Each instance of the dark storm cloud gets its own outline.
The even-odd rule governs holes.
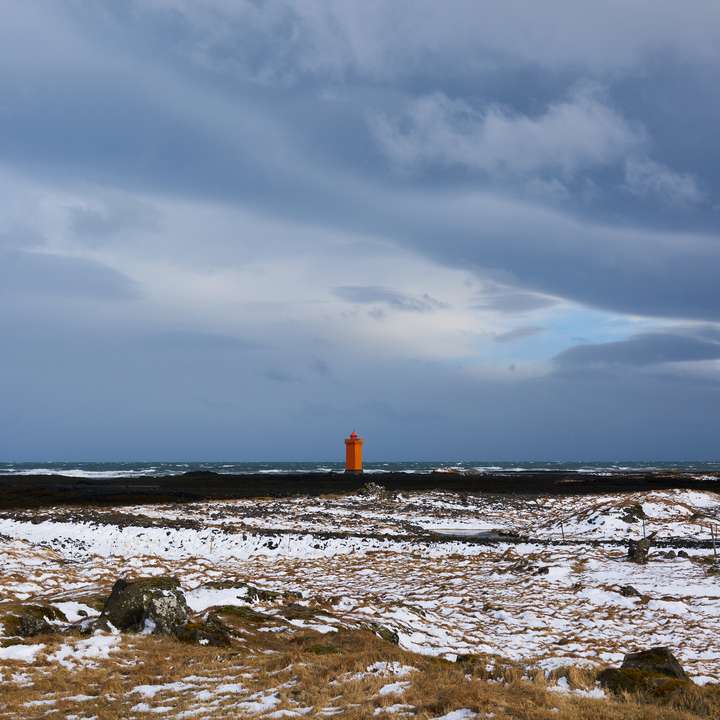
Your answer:
[[[37,252],[5,251],[0,250],[0,297],[5,296],[55,296],[69,298],[81,298],[107,300],[126,300],[138,297],[139,290],[136,284],[128,277],[113,269],[91,260]]]
[[[104,458],[182,458],[200,457],[264,459],[341,458],[343,436],[355,426],[366,438],[366,453],[376,459],[569,459],[708,458],[716,455],[718,427],[714,420],[720,395],[720,384],[622,372],[611,375],[550,375],[511,383],[476,380],[437,365],[410,361],[338,363],[338,384],[271,381],[249,352],[241,354],[245,361],[223,365],[209,352],[208,363],[189,364],[181,353],[147,348],[140,336],[107,331],[93,334],[53,330],[48,324],[31,327],[9,326],[0,313],[0,332],[14,340],[4,346],[0,390],[5,411],[0,419],[0,456],[13,459]],[[282,369],[281,357],[260,359]]]
[[[665,333],[647,333],[634,336],[626,340],[606,343],[578,345],[561,353],[555,358],[555,362],[561,367],[569,368],[622,365],[629,366],[643,366],[674,362],[687,362],[720,359],[720,341],[711,341],[696,337]]]
[[[334,288],[334,293],[340,298],[350,303],[363,304],[383,304],[394,309],[403,311],[424,313],[429,312],[447,307],[447,305],[425,293],[414,297],[388,288],[376,286],[343,286]]]
[[[281,369],[272,368],[266,370],[262,373],[265,378],[275,383],[288,384],[299,383],[303,381],[299,376]]]
[[[680,371],[660,377],[649,370],[677,362],[704,367],[719,356],[717,326],[650,333],[602,344],[593,320],[568,332],[588,339],[558,355],[552,373],[528,379],[525,358],[515,359],[485,331],[488,356],[423,360],[397,342],[394,360],[383,356],[385,341],[325,334],[302,314],[307,298],[331,312],[327,287],[360,318],[384,319],[371,328],[380,336],[398,312],[416,313],[411,324],[433,320],[443,292],[371,268],[356,276],[366,239],[402,247],[406,256],[422,255],[429,274],[441,263],[473,277],[477,309],[489,314],[494,328],[512,326],[506,315],[538,314],[526,324],[495,336],[500,343],[528,337],[542,325],[549,331],[528,344],[542,346],[567,302],[638,316],[719,322],[720,93],[720,13],[716,0],[590,3],[560,0],[551,3],[401,0],[391,3],[187,0],[80,3],[8,4],[0,24],[0,178],[11,190],[17,178],[37,189],[44,225],[21,209],[7,222],[13,199],[5,201],[0,239],[0,331],[8,341],[0,381],[4,426],[0,428],[0,457],[33,456],[42,437],[49,455],[102,456],[330,457],[337,449],[327,444],[350,419],[371,428],[374,457],[541,457],[710,455],[717,449],[717,375]],[[255,271],[224,250],[250,241],[242,233],[220,232],[212,217],[230,207],[289,227],[282,238],[251,237],[293,282],[272,289],[259,312],[238,318],[232,282]],[[286,260],[289,254],[323,265],[310,248],[315,230],[336,238],[338,258],[354,243],[347,264],[331,266],[326,287],[316,288]],[[176,208],[192,237],[179,240],[167,227]],[[228,300],[220,312],[202,303],[211,294]],[[531,360],[544,367],[557,345]],[[38,251],[68,243],[66,256]],[[425,345],[444,351],[443,340],[427,337]],[[136,282],[104,261],[140,277]]]
[[[215,333],[194,331],[170,331],[165,330],[151,334],[143,340],[145,344],[166,349],[189,351],[215,352],[220,351],[251,350],[260,348],[257,342],[248,339]]]
[[[720,68],[711,30],[718,21],[712,5],[701,3],[677,25],[677,12],[667,3],[654,12],[654,34],[647,27],[639,4],[623,9],[623,18],[638,34],[596,38],[581,24],[571,3],[557,5],[576,39],[525,48],[516,35],[498,38],[483,27],[473,3],[458,3],[445,20],[427,6],[437,25],[424,24],[419,35],[372,35],[388,20],[379,9],[346,16],[346,9],[306,11],[300,6],[276,2],[277,12],[217,2],[218,18],[178,2],[183,31],[165,11],[152,11],[153,22],[142,28],[142,15],[115,11],[111,4],[81,16],[73,10],[59,23],[38,28],[41,51],[23,66],[27,52],[10,37],[0,78],[7,100],[0,142],[3,158],[23,170],[113,181],[124,187],[178,192],[235,202],[287,219],[383,235],[448,265],[480,270],[494,268],[510,274],[521,287],[613,311],[671,317],[720,320],[719,294],[714,290],[720,250],[716,237],[720,158],[713,148],[720,107],[710,93],[691,135],[662,131],[682,125],[685,108],[666,102],[663,125],[651,116],[665,63],[663,53],[645,57],[645,45],[689,54],[685,70],[696,84]],[[372,125],[358,124],[357,117],[386,117],[392,124],[417,102],[440,97],[440,110],[421,105],[412,117],[421,118],[401,153],[413,163],[420,152],[445,165],[463,145],[489,175],[483,180],[443,173],[392,175]],[[541,68],[562,67],[567,75],[562,88],[542,86],[529,106],[525,84],[501,104],[458,83],[451,59],[467,44],[479,66],[491,67],[490,91],[504,74],[535,61]],[[456,88],[457,98],[418,90],[412,79],[423,74],[423,42],[432,45],[447,74],[434,82]],[[626,75],[620,71],[617,93],[606,70],[647,65],[653,105],[628,100]],[[569,203],[527,203],[526,184],[567,187]],[[189,73],[202,39],[214,41],[222,17],[239,36],[228,35]],[[536,38],[553,35],[553,27],[529,5],[515,23],[537,23]],[[94,32],[100,27],[107,36],[107,48],[123,62],[104,61]],[[278,27],[294,28],[289,50],[271,38]],[[417,12],[397,8],[386,11],[403,27]],[[46,33],[76,40],[71,52],[61,42],[47,43]],[[407,64],[388,72],[385,62],[395,54]],[[122,38],[132,38],[133,58],[123,54]],[[710,149],[701,167],[696,151],[699,142]],[[250,56],[240,41],[258,33]],[[615,44],[611,58],[598,51],[604,41]],[[79,224],[103,226],[103,217],[86,217]],[[348,33],[356,39],[352,53],[340,39]],[[499,4],[491,21],[502,24],[505,12]],[[498,53],[515,61],[487,65]],[[667,231],[659,232],[652,216],[662,216]],[[661,146],[644,126],[663,132]],[[602,91],[581,89],[589,82],[607,87]],[[21,93],[18,76],[35,92]],[[466,27],[482,34],[471,43]],[[376,78],[371,90],[358,77]],[[82,64],[84,53],[100,61]],[[512,168],[511,184],[502,168]],[[683,163],[682,147],[692,149]]]
[[[15,227],[11,229],[0,233],[0,251],[7,250],[27,249],[44,244],[45,240],[39,232],[30,227]]]
[[[311,358],[310,363],[310,369],[319,376],[327,378],[332,376],[332,371],[328,362],[322,358],[316,356]]]
[[[533,336],[542,332],[546,329],[539,326],[523,326],[501,333],[495,334],[494,339],[497,342],[505,343]]]
[[[496,286],[492,286],[483,290],[482,301],[472,305],[473,309],[486,310],[510,314],[517,313],[524,313],[550,307],[557,303],[557,299],[539,294],[526,292],[508,287]]]

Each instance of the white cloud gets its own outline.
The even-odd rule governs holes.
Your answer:
[[[409,166],[431,165],[458,166],[493,175],[527,175],[555,169],[569,176],[582,168],[605,165],[615,162],[631,149],[643,144],[643,132],[633,128],[616,112],[603,102],[597,92],[585,89],[572,94],[568,99],[550,105],[539,115],[531,116],[508,112],[494,104],[477,111],[464,101],[452,100],[440,93],[413,100],[404,116],[398,118],[376,115],[370,121],[376,136],[389,157],[400,165]]]
[[[479,4],[474,0],[394,0],[335,0],[268,0],[259,4],[248,0],[136,0],[137,11],[172,13],[173,20],[184,19],[193,41],[191,57],[222,72],[238,72],[263,81],[289,81],[305,75],[342,79],[355,75],[381,81],[436,70],[477,78],[497,61],[556,69],[569,68],[608,73],[626,70],[660,53],[672,53],[695,62],[717,62],[719,58],[717,38],[720,33],[720,6],[713,0],[698,0],[690,5],[666,0],[611,0],[595,4],[564,0],[541,3],[531,0],[499,0]]]
[[[624,186],[628,191],[637,196],[654,197],[674,205],[693,205],[703,201],[704,196],[693,175],[677,173],[661,164],[645,158],[629,158],[625,165],[625,181]]]

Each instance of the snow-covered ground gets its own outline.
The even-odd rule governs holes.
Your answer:
[[[364,622],[377,622],[398,633],[402,648],[452,658],[461,653],[487,653],[535,663],[546,670],[572,663],[617,663],[626,651],[656,645],[669,645],[698,682],[720,681],[720,655],[716,642],[720,608],[720,583],[707,571],[711,549],[686,548],[687,557],[666,558],[657,551],[645,567],[628,563],[622,545],[592,541],[617,541],[653,532],[665,539],[710,540],[708,528],[720,515],[720,495],[687,491],[660,491],[641,494],[540,498],[469,496],[437,492],[381,498],[361,496],[236,501],[107,509],[57,509],[0,514],[0,601],[50,600],[71,619],[96,612],[78,599],[107,589],[118,576],[171,573],[180,579],[192,610],[200,612],[214,605],[248,603],[243,581],[269,589],[300,592],[305,604],[326,610],[311,621],[277,619],[288,626],[305,626],[325,633]],[[113,653],[113,636],[73,643],[47,659],[62,664],[80,663]],[[532,541],[476,544],[462,536],[497,529],[530,537]],[[0,672],[4,658],[33,660],[44,651],[40,645],[8,645],[0,649]],[[631,584],[641,596],[625,596],[618,591]],[[205,583],[222,580],[224,588],[204,588]],[[260,608],[271,615],[279,611],[268,602]],[[455,538],[439,537],[434,531],[459,535]]]

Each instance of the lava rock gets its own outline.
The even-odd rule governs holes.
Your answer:
[[[632,562],[639,564],[647,564],[649,553],[654,537],[654,532],[652,535],[640,540],[629,539],[627,559]]]
[[[665,675],[670,677],[687,680],[689,677],[668,647],[660,646],[650,649],[626,654],[622,664],[621,669],[638,669],[647,672],[651,672]]]
[[[212,589],[244,589],[246,592],[244,599],[248,601],[259,601],[270,602],[279,600],[284,601],[298,600],[302,599],[302,593],[295,591],[275,591],[257,587],[246,582],[235,580],[214,580],[203,584],[202,587]]]
[[[370,630],[381,639],[396,645],[399,645],[399,637],[398,633],[383,625],[376,623],[368,623],[365,627]]]
[[[366,482],[359,490],[359,494],[363,495],[363,496],[375,498],[381,500],[390,498],[390,494],[385,487],[375,482]]]
[[[218,623],[212,622],[189,622],[182,626],[175,629],[174,635],[181,641],[184,642],[216,647],[228,647],[231,643],[230,635],[227,630]]]
[[[653,701],[672,702],[673,697],[688,697],[698,689],[687,675],[671,651],[666,647],[657,647],[647,650],[626,654],[621,668],[607,668],[599,674],[598,679],[602,686],[619,695],[626,693],[642,696]]]
[[[248,624],[253,625],[271,624],[278,622],[274,616],[264,613],[259,612],[248,606],[241,606],[225,605],[213,607],[208,614],[208,621],[218,625],[227,626],[227,625],[244,627]]]
[[[179,588],[179,581],[172,577],[149,577],[132,580],[119,579],[114,585],[111,594],[106,601],[101,618],[108,620],[112,625],[121,630],[141,631],[162,634],[173,634],[187,621],[188,609],[184,595]]]
[[[41,634],[52,633],[57,629],[53,622],[67,622],[66,616],[56,607],[42,603],[2,603],[0,607],[0,624],[4,629],[4,633],[9,636],[28,637]]]

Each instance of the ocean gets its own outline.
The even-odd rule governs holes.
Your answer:
[[[340,462],[134,462],[12,462],[0,463],[0,476],[7,475],[61,474],[67,476],[90,478],[104,478],[175,475],[193,471],[209,471],[228,474],[255,473],[262,474],[276,474],[300,472],[341,472],[345,465]],[[366,474],[379,474],[391,472],[427,473],[440,469],[450,469],[481,472],[505,471],[514,472],[562,471],[592,473],[607,475],[621,472],[670,471],[674,470],[699,473],[720,471],[720,461],[689,461],[657,462],[652,461],[616,462],[568,462],[560,461],[548,462],[464,461],[437,461],[367,462],[363,466]]]

